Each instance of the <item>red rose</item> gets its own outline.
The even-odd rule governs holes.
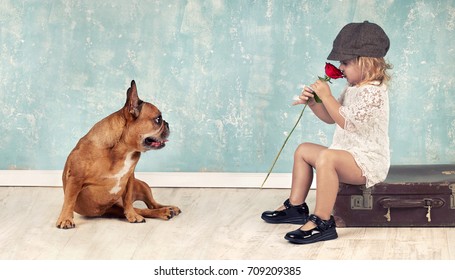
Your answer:
[[[342,72],[335,66],[329,63],[326,63],[325,68],[325,72],[328,77],[332,79],[334,79],[343,78],[344,76]]]
[[[325,81],[331,83],[331,79],[334,79],[343,78],[344,76],[341,70],[337,68],[337,67],[330,63],[326,63],[325,68],[325,76],[323,77],[318,77],[320,80]],[[322,103],[322,101],[317,95],[315,91],[314,94],[314,98],[317,103]]]

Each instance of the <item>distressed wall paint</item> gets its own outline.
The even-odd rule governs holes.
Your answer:
[[[210,0],[167,1],[15,0],[0,0],[0,132],[0,169],[62,169],[67,155],[81,136],[98,120],[120,108],[124,104],[126,90],[132,78],[136,80],[140,97],[157,105],[171,126],[172,134],[166,149],[145,154],[137,169],[141,171],[181,171],[266,172],[301,110],[290,105],[304,83],[310,83],[323,73],[323,67],[335,36],[346,23],[367,20],[377,23],[385,29],[392,42],[387,58],[394,65],[391,89],[391,134],[392,164],[454,163],[455,156],[455,1],[439,0],[408,1],[400,0],[317,1],[291,0],[284,1]],[[294,148],[304,140],[329,145],[335,128],[324,124],[307,111],[276,165],[275,172],[291,172]],[[344,85],[342,81],[335,81],[332,87],[337,96]]]

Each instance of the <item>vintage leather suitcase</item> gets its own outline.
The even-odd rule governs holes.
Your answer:
[[[455,164],[451,165],[392,165],[385,181],[367,189],[363,186],[345,184],[341,183],[333,212],[338,227],[455,227]]]

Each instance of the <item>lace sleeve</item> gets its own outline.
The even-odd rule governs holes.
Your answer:
[[[363,126],[370,124],[372,119],[378,117],[378,113],[383,109],[385,103],[386,91],[382,87],[370,85],[359,88],[359,91],[352,98],[351,102],[346,102],[340,108],[340,113],[345,119],[345,124],[344,129],[350,131],[354,131],[358,129]]]

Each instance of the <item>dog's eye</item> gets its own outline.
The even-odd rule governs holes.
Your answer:
[[[160,114],[160,116],[154,119],[154,122],[159,125],[161,125],[162,121],[162,117]]]

